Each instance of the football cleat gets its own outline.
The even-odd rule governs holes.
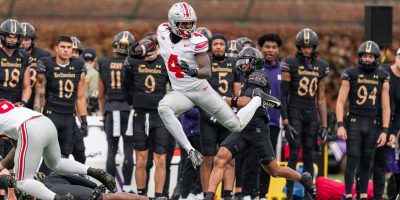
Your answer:
[[[307,197],[306,199],[314,200],[316,197],[317,192],[316,187],[313,182],[313,179],[310,173],[308,172],[304,172],[301,174],[301,178],[300,182],[303,186],[305,190],[305,196]]]
[[[106,188],[112,192],[115,192],[116,190],[116,183],[114,177],[109,174],[105,171],[101,169],[89,168],[88,171],[88,175],[89,175],[101,182]]]
[[[260,105],[264,108],[280,108],[281,106],[281,102],[276,98],[272,96],[267,94],[260,89],[261,88],[257,88],[253,90],[252,97],[253,97],[257,96],[261,98],[262,102],[262,105]]]

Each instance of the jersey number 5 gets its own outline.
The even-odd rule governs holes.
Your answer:
[[[168,60],[168,70],[171,72],[175,72],[176,79],[177,78],[184,78],[184,73],[183,75],[182,70],[178,65],[178,56],[174,54],[171,54]]]

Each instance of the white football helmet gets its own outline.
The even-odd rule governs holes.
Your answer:
[[[196,28],[196,24],[197,18],[196,14],[194,10],[188,3],[184,2],[178,2],[180,3],[175,3],[170,9],[168,13],[168,17],[169,25],[173,33],[183,38],[189,38],[195,30]],[[180,27],[180,23],[182,22],[192,22],[193,24],[192,28],[188,29],[181,29]]]

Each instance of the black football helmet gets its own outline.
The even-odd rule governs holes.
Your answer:
[[[374,72],[373,71],[379,66],[380,62],[380,56],[381,58],[380,50],[379,46],[373,41],[364,41],[359,47],[357,51],[359,68],[360,67],[368,73]],[[370,54],[374,55],[375,58],[373,62],[369,62],[365,61],[362,60],[362,56],[365,54]]]
[[[32,42],[31,41],[31,45],[25,50],[31,50],[34,46],[34,42],[36,38],[36,33],[35,28],[29,23],[23,22],[21,23],[22,29],[22,38],[30,38]]]
[[[249,72],[250,72],[261,69],[264,67],[264,57],[262,53],[257,49],[252,47],[248,47],[240,51],[237,57],[236,66],[237,67],[239,71],[243,72],[242,67],[243,64],[249,64]]]
[[[0,39],[3,46],[9,49],[15,49],[19,48],[21,41],[22,33],[23,33],[21,24],[16,20],[12,19],[6,19],[0,26]],[[6,36],[11,37],[17,37],[17,41],[15,44],[7,43],[6,40]]]
[[[202,34],[204,36],[209,40],[211,39],[213,35],[212,33],[208,28],[204,27],[200,27],[198,28],[197,28],[195,32]]]
[[[297,33],[295,43],[297,51],[296,56],[302,59],[313,59],[317,56],[318,52],[318,48],[317,48],[319,43],[317,34],[312,30],[308,28],[303,29]],[[310,58],[305,58],[301,51],[301,47],[312,47],[313,49]]]
[[[239,45],[240,43],[240,45],[243,49],[249,46],[255,48],[256,46],[256,45],[250,38],[246,37],[239,37],[241,38],[237,38],[236,40]]]
[[[230,40],[229,42],[228,40],[227,48],[227,52],[226,50],[225,56],[229,57],[233,57],[236,58],[238,54],[242,49],[241,45],[235,40]]]
[[[79,53],[79,55],[81,55],[84,49],[84,48],[80,40],[76,37],[71,37],[72,41],[72,49],[78,51]]]
[[[112,42],[112,46],[113,52],[125,55],[127,55],[129,47],[135,43],[135,39],[133,35],[128,31],[124,31],[117,33],[114,37]]]

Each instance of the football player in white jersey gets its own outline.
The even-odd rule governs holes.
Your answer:
[[[0,170],[4,169],[9,166],[14,162],[15,179],[16,183],[15,185],[17,189],[38,199],[53,200],[67,200],[74,199],[71,193],[66,194],[61,196],[49,190],[40,182],[35,180],[34,176],[42,157],[47,165],[51,169],[57,172],[76,174],[86,174],[95,178],[105,185],[110,190],[115,191],[116,185],[114,178],[103,170],[89,167],[73,160],[62,158],[60,148],[57,137],[57,131],[51,120],[40,113],[17,105],[5,100],[0,99],[0,138],[5,137],[10,138],[14,147],[4,159],[0,163]]]
[[[160,52],[166,64],[173,91],[165,95],[163,99],[159,102],[158,111],[161,118],[169,131],[183,148],[187,151],[194,167],[201,165],[201,154],[193,148],[185,135],[181,125],[176,116],[177,115],[186,111],[195,106],[198,106],[216,118],[218,122],[233,132],[240,132],[252,118],[257,108],[262,105],[267,103],[271,106],[276,107],[280,107],[280,101],[260,91],[254,94],[249,103],[236,114],[225,101],[229,101],[234,108],[243,101],[249,101],[239,98],[230,98],[221,97],[209,84],[206,79],[211,78],[211,73],[210,60],[207,53],[208,47],[208,42],[207,38],[200,34],[195,32],[197,18],[194,9],[188,4],[184,2],[180,2],[174,4],[170,9],[168,15],[168,23],[162,23],[158,28],[155,36],[146,38],[158,43],[160,47]],[[135,58],[140,58],[146,56],[146,51],[151,45],[146,46],[141,44],[136,44],[131,47],[129,55]]]

